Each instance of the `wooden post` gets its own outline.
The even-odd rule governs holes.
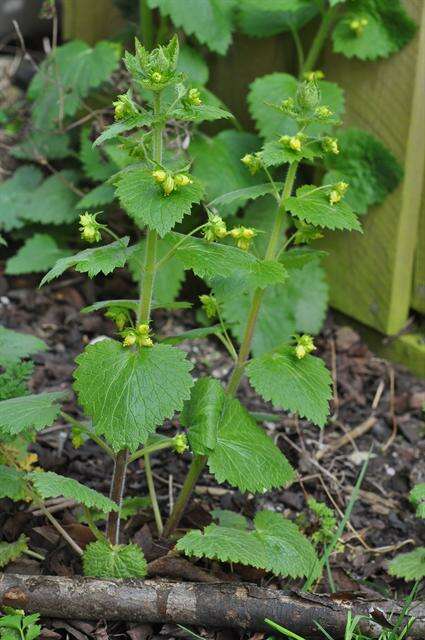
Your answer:
[[[425,177],[424,179],[424,186],[418,231],[418,241],[415,262],[414,276],[412,298],[412,308],[425,315]]]
[[[331,304],[340,311],[386,334],[394,334],[402,330],[408,319],[411,300],[415,248],[418,240],[418,228],[424,172],[425,117],[425,3],[421,0],[408,0],[406,7],[419,26],[416,38],[399,53],[385,60],[373,63],[349,60],[331,53],[326,53],[324,67],[329,79],[339,82],[346,91],[347,114],[345,120],[345,126],[357,126],[378,136],[392,151],[404,167],[405,175],[402,185],[379,206],[374,208],[363,218],[364,234],[329,234],[322,246],[331,252],[326,260],[331,292]]]
[[[63,0],[63,20],[62,20],[64,40],[76,39],[80,39],[91,45],[101,40],[114,35],[126,25],[120,12],[111,0]]]

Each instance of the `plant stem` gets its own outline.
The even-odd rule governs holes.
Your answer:
[[[71,537],[64,529],[55,517],[46,508],[42,502],[40,505],[40,509],[53,526],[69,545],[79,556],[83,556],[83,551],[81,548]]]
[[[85,506],[83,506],[84,514],[84,516],[89,527],[91,531],[98,541],[99,540],[105,540],[105,536],[99,529],[95,523],[93,517],[92,512],[91,514],[90,509]]]
[[[301,79],[304,73],[313,70],[321,53],[329,33],[332,24],[339,6],[335,5],[326,12],[323,16],[322,21],[303,64],[300,68],[299,72],[299,76]]]
[[[264,294],[264,289],[256,289],[252,301],[243,338],[240,347],[238,357],[227,387],[227,394],[233,396],[236,392],[243,376],[246,364],[251,348],[254,331]],[[178,525],[195,486],[207,460],[206,456],[195,455],[193,459],[181,491],[164,529],[164,535],[169,536]],[[265,260],[274,260],[282,233],[285,209],[284,201],[292,192],[298,165],[298,163],[294,163],[289,166],[274,223],[265,255]]]
[[[45,556],[42,555],[30,549],[27,549],[22,552],[28,556],[38,560],[43,561],[45,560]]]
[[[154,32],[153,15],[151,9],[148,7],[147,0],[139,0],[139,33],[140,39],[144,47],[149,50],[153,49],[154,39]]]
[[[147,446],[137,451],[131,455],[129,459],[129,463],[134,461],[146,455],[149,455],[155,452],[169,448],[172,448],[174,445],[174,439],[170,438],[165,441],[160,443]]]
[[[115,545],[119,543],[120,522],[120,509],[121,509],[125,483],[125,479],[128,462],[128,451],[125,449],[116,454],[111,488],[110,497],[118,506],[118,511],[112,511],[108,514],[107,529],[107,538],[112,545]]]
[[[87,436],[102,448],[110,457],[114,458],[114,452],[105,441],[96,435],[92,430],[82,423],[74,418],[69,414],[61,410],[61,415],[72,425],[84,432]]]
[[[145,468],[145,473],[147,481],[150,499],[151,499],[152,507],[159,536],[162,536],[164,528],[156,494],[153,478],[151,466],[150,458],[149,454],[145,454],[144,458]]]

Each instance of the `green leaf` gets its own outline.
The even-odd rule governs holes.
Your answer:
[[[302,0],[297,2],[297,9],[293,10],[281,8],[290,6],[288,2],[282,2],[275,5],[273,0],[271,0],[264,5],[256,0],[242,0],[239,7],[238,22],[241,31],[246,34],[252,37],[268,37],[293,30],[298,30],[318,14],[318,7],[314,5],[308,0]],[[291,2],[292,7],[296,6],[292,0]]]
[[[206,104],[202,104],[198,106],[192,106],[184,105],[186,106],[174,110],[172,115],[174,119],[198,123],[206,121],[213,121],[215,120],[233,118],[232,114],[228,111],[218,106]]]
[[[300,151],[295,151],[278,141],[270,141],[265,144],[262,151],[262,160],[267,167],[272,166],[279,166],[286,163],[300,162],[305,159],[310,160],[314,160],[314,158],[323,156],[323,151],[319,143],[315,142],[309,142],[302,145]]]
[[[191,531],[178,541],[176,548],[189,556],[202,557],[251,566],[268,571],[276,575],[294,578],[317,574],[318,559],[311,543],[305,538],[296,525],[279,514],[269,511],[259,511],[254,519],[255,531],[247,531],[237,527],[226,527],[212,524],[205,528],[203,533],[199,531]]]
[[[106,308],[115,307],[121,307],[135,311],[137,311],[139,306],[139,300],[118,299],[112,300],[100,301],[89,306],[85,307],[80,311],[83,313],[89,313]],[[162,308],[174,310],[177,309],[187,309],[192,307],[191,303],[185,302],[162,302],[164,303],[152,304],[152,309]]]
[[[147,564],[141,548],[137,544],[117,545],[111,545],[105,540],[98,540],[87,545],[84,551],[83,558],[83,568],[85,576],[107,579],[114,578],[120,579],[135,578],[144,578],[147,574]]]
[[[189,428],[189,441],[192,449],[195,453],[208,456],[208,467],[219,483],[228,482],[242,491],[263,492],[269,489],[288,485],[295,477],[293,469],[273,441],[256,422],[238,400],[227,396],[219,382],[210,378],[201,378],[194,386],[190,402],[186,404],[180,421]]]
[[[81,105],[81,99],[85,98],[91,90],[99,86],[109,78],[113,71],[117,68],[120,55],[119,49],[114,42],[100,41],[92,48],[80,40],[74,40],[54,49],[41,65],[39,70],[30,83],[28,97],[34,101],[32,112],[33,123],[37,129],[55,128],[59,122],[60,111],[65,116],[73,116]]]
[[[425,547],[419,547],[410,552],[397,555],[389,564],[389,574],[401,578],[402,578],[406,581],[421,580],[425,577]]]
[[[84,195],[76,204],[77,209],[81,209],[85,210],[90,209],[96,209],[105,205],[109,204],[115,200],[115,189],[110,185],[105,183],[100,185],[99,185]]]
[[[356,57],[362,60],[373,60],[387,57],[403,48],[412,38],[416,30],[416,25],[407,13],[399,0],[393,0],[389,3],[385,0],[356,0],[350,2],[349,9],[335,27],[332,35],[334,52],[343,54],[349,58]],[[364,19],[368,21],[360,35],[350,27],[351,22],[357,19]]]
[[[28,538],[22,534],[15,542],[9,543],[4,541],[0,543],[0,568],[4,567],[11,562],[19,558],[28,548],[27,541],[28,543]]]
[[[250,86],[248,101],[250,112],[262,137],[269,140],[285,134],[292,135],[296,134],[299,126],[288,116],[267,104],[278,105],[287,98],[295,98],[298,82],[294,76],[284,73],[274,73],[256,79]],[[337,118],[344,112],[344,97],[343,90],[335,83],[324,81],[318,81],[321,94],[321,104],[328,106]],[[309,135],[315,135],[329,131],[333,126],[322,122],[308,126],[305,133]]]
[[[5,400],[0,403],[0,435],[16,435],[28,429],[32,429],[39,430],[51,425],[60,413],[60,405],[56,403],[64,397],[63,392],[53,392],[26,396]]]
[[[261,4],[258,3],[258,0],[241,0],[240,4],[243,6],[250,7],[248,6],[256,7],[260,6],[261,10],[266,11],[272,11],[293,12],[297,11],[310,4],[311,0],[261,0]]]
[[[264,287],[277,282],[283,282],[286,278],[286,272],[280,263],[273,261],[260,260],[250,253],[229,245],[218,243],[209,243],[203,239],[191,236],[176,249],[175,256],[184,263],[185,268],[193,270],[195,274],[202,278],[209,278],[220,276],[225,278],[236,276],[242,278],[252,287]],[[185,237],[181,234],[171,233],[164,238],[171,248],[176,246]]]
[[[12,177],[0,184],[0,227],[6,231],[10,231],[22,227],[25,223],[23,219],[23,215],[32,205],[32,199],[35,191],[42,181],[43,175],[39,169],[31,165],[25,165],[18,168],[15,172]]]
[[[323,180],[323,184],[336,183],[340,181],[346,181],[350,185],[344,200],[359,214],[365,214],[369,207],[383,202],[387,195],[395,189],[401,180],[403,172],[398,162],[389,150],[374,136],[364,131],[356,129],[349,129],[339,133],[338,142],[340,151],[339,155],[327,154],[324,161],[327,172]]]
[[[173,191],[170,195],[166,196],[162,191],[162,187],[155,182],[150,171],[144,169],[128,170],[117,176],[117,183],[116,194],[126,211],[142,229],[146,225],[151,229],[155,229],[162,237],[173,228],[177,222],[181,222],[184,216],[190,213],[192,205],[200,202],[204,190],[197,181]]]
[[[44,180],[42,184],[35,189],[31,195],[31,199],[27,208],[21,212],[21,217],[27,221],[48,224],[59,225],[73,223],[79,214],[75,207],[79,197],[72,189],[79,176],[75,171],[67,170],[63,170],[58,172]]]
[[[20,396],[24,396],[28,394],[27,382],[33,373],[34,369],[34,363],[30,361],[20,361],[6,367],[4,372],[0,374],[0,399],[1,401]]]
[[[34,131],[27,136],[24,140],[10,148],[9,152],[16,158],[23,160],[40,161],[46,159],[64,159],[74,154],[70,146],[70,139],[68,134],[42,131]]]
[[[185,74],[190,82],[199,85],[203,85],[207,84],[209,77],[209,68],[203,57],[193,48],[186,44],[184,44],[180,49],[177,71]]]
[[[180,289],[185,277],[185,270],[181,261],[175,257],[171,257],[157,270],[155,279],[153,297],[155,304],[167,303],[173,301],[178,296]],[[137,245],[129,260],[129,266],[133,279],[139,283],[144,265],[146,242],[143,238]],[[157,246],[157,262],[165,256],[169,249],[169,245],[166,240],[158,239]]]
[[[162,15],[169,16],[176,27],[183,29],[187,35],[194,35],[201,44],[206,44],[209,49],[220,54],[225,54],[232,40],[233,20],[233,11],[236,5],[236,0],[187,0],[183,3],[179,0],[148,0],[148,5],[152,8],[159,8]]]
[[[86,249],[72,256],[60,259],[50,271],[45,275],[40,284],[41,286],[60,276],[63,272],[72,267],[77,271],[82,273],[87,272],[90,278],[92,278],[101,272],[105,275],[109,274],[116,268],[123,267],[131,254],[132,248],[128,248],[129,237],[127,236],[107,245],[95,247],[92,249]]]
[[[299,269],[292,269],[288,271],[289,277],[285,284],[271,286],[265,291],[254,333],[252,345],[252,351],[255,356],[265,353],[289,340],[296,331],[315,334],[319,332],[326,314],[328,297],[328,286],[323,268],[315,260]],[[252,302],[252,291],[244,287],[244,283],[235,278],[227,280],[217,279],[212,280],[213,291],[221,305],[223,317],[231,326],[232,332],[241,342],[246,324],[246,318]],[[239,296],[234,296],[235,286],[239,291]]]
[[[167,336],[159,341],[163,344],[177,345],[187,340],[201,339],[212,335],[218,335],[223,333],[223,329],[220,324],[216,324],[198,328],[182,332],[171,336]]]
[[[425,519],[425,483],[419,483],[411,490],[409,495],[409,499],[413,505],[417,507],[416,513],[417,517]]]
[[[240,514],[227,510],[215,509],[210,512],[214,519],[218,520],[219,525],[223,527],[244,530],[248,529],[248,521],[246,517]]]
[[[5,272],[10,275],[18,275],[26,273],[32,273],[45,272],[55,264],[57,260],[64,258],[70,255],[71,251],[67,249],[63,249],[58,246],[55,239],[46,234],[36,234],[27,239],[23,246],[19,249],[17,253],[7,261]]]
[[[59,475],[53,472],[34,471],[26,475],[38,494],[44,499],[62,497],[72,499],[89,508],[97,509],[107,513],[118,510],[117,505],[111,500],[97,491],[90,488],[71,478]]]
[[[96,434],[104,436],[115,451],[127,448],[134,452],[140,444],[145,443],[148,437],[166,418],[170,418],[183,407],[183,403],[189,396],[193,380],[189,373],[192,367],[191,363],[186,360],[184,352],[170,346],[157,344],[150,348],[141,348],[134,351],[123,347],[119,342],[107,339],[90,346],[76,359],[78,366],[74,374],[75,380],[74,388],[87,415],[93,418]]]
[[[105,162],[101,153],[93,144],[90,138],[90,127],[86,127],[81,130],[80,139],[80,146],[79,159],[82,165],[85,175],[94,181],[105,181],[117,171],[117,167],[112,162]]]
[[[0,366],[8,366],[17,362],[22,358],[24,358],[30,355],[47,349],[47,345],[40,339],[32,335],[16,332],[0,326]]]
[[[27,490],[25,480],[25,473],[8,466],[0,464],[0,498],[10,498],[11,500],[18,501],[25,499],[27,496]]]
[[[328,255],[327,251],[314,250],[309,247],[297,247],[286,251],[281,255],[280,260],[286,269],[301,269],[306,265],[312,262],[319,263],[317,262]]]
[[[331,204],[329,198],[329,193],[330,189],[320,189],[312,185],[305,185],[297,189],[296,196],[291,196],[284,201],[285,208],[294,216],[303,221],[318,227],[331,229],[350,230],[362,231],[361,226],[356,215],[348,204],[343,200],[335,204]]]
[[[113,139],[123,133],[131,130],[135,128],[139,128],[145,126],[150,125],[152,121],[152,118],[149,113],[144,111],[139,114],[115,122],[104,130],[100,136],[94,141],[93,146],[95,147],[105,142],[105,141]]]
[[[258,138],[252,134],[230,130],[220,132],[214,138],[196,137],[190,146],[190,152],[194,160],[193,171],[194,175],[205,184],[207,201],[211,201],[227,193],[252,186],[264,181],[264,176],[252,176],[247,169],[240,161],[243,156],[259,148],[260,142]],[[220,213],[224,216],[233,215],[240,205],[236,202],[220,206]]]
[[[297,413],[320,427],[324,427],[329,411],[329,401],[332,395],[332,379],[330,373],[321,359],[308,354],[301,359],[297,358],[292,347],[282,347],[272,353],[262,355],[250,361],[246,369],[250,382],[256,391],[267,401],[271,401],[275,407],[283,408],[288,411]]]
[[[211,207],[220,208],[220,206],[235,203],[240,207],[250,200],[254,200],[264,195],[274,193],[274,188],[272,184],[267,183],[265,184],[261,184],[235,190],[218,197],[211,201],[208,206]],[[283,186],[282,183],[275,183],[275,187],[279,189]]]

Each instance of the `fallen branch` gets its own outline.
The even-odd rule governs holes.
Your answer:
[[[207,627],[267,630],[264,619],[269,618],[312,640],[324,637],[318,633],[314,621],[318,622],[334,637],[339,639],[343,637],[347,613],[350,608],[354,614],[370,615],[373,619],[362,622],[364,632],[376,639],[382,629],[400,610],[400,605],[384,599],[371,600],[342,598],[267,589],[248,584],[234,583],[203,584],[154,580],[100,580],[80,577],[72,579],[60,577],[3,574],[0,578],[0,600],[2,604],[24,609],[28,612],[39,612],[46,617],[91,620],[105,619],[157,623],[173,623]],[[425,604],[417,603],[410,613],[417,619],[409,637],[413,640],[423,640],[425,636]]]

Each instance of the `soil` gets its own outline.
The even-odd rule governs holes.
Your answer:
[[[251,410],[275,413],[278,417],[263,424],[299,472],[299,479],[288,489],[255,496],[240,493],[224,485],[218,486],[206,472],[181,525],[182,529],[203,526],[211,522],[211,509],[231,509],[250,517],[260,508],[273,509],[292,519],[308,515],[306,497],[313,496],[343,513],[364,459],[372,447],[372,458],[340,549],[332,558],[332,574],[337,589],[343,591],[379,592],[389,597],[408,593],[409,586],[387,574],[387,563],[399,549],[408,550],[425,539],[425,525],[416,518],[406,496],[415,483],[425,481],[425,426],[422,408],[425,401],[425,385],[406,371],[374,356],[356,333],[347,326],[337,326],[330,312],[325,326],[317,341],[318,349],[333,373],[335,387],[332,416],[324,432],[293,416],[278,413],[256,396],[246,380],[241,386],[240,397]],[[90,341],[101,336],[114,336],[114,325],[100,314],[83,315],[81,308],[101,298],[131,297],[131,285],[124,272],[117,271],[112,277],[91,282],[76,273],[39,290],[37,277],[0,279],[0,323],[9,328],[36,335],[47,342],[50,349],[35,356],[36,369],[30,383],[31,391],[66,390],[70,394],[63,410],[82,418],[72,392],[72,375],[75,358]],[[3,500],[0,505],[0,538],[12,542],[22,533],[29,535],[31,548],[46,557],[43,562],[28,558],[11,563],[6,570],[12,573],[71,575],[81,573],[80,562],[43,517],[31,515],[26,506]],[[240,566],[231,567],[212,562],[183,560],[176,567],[175,558],[166,555],[171,546],[169,542],[157,539],[151,513],[146,511],[127,519],[122,532],[123,541],[133,540],[143,548],[153,574],[190,579],[208,580],[213,576],[222,580],[246,580],[273,587],[289,585],[260,571]],[[60,422],[41,432],[32,448],[43,468],[73,477],[107,495],[112,463],[94,443],[87,442],[77,450],[72,447],[68,425]],[[125,633],[133,640],[149,638],[189,637],[187,631],[168,625],[163,626],[92,623],[74,621],[44,620],[43,637],[54,639],[62,637],[103,639]],[[191,455],[171,456],[165,452],[151,458],[161,509],[166,516],[184,478]],[[196,366],[195,376],[208,374],[225,381],[231,369],[231,361],[218,341],[203,339],[181,344]],[[155,312],[155,331],[165,336],[196,326],[194,312],[193,311]],[[56,516],[82,547],[92,539],[89,529],[78,521],[78,511],[60,504]],[[127,473],[127,495],[147,496],[143,467],[134,462]],[[366,421],[365,432],[340,448],[335,448],[343,436]],[[197,629],[205,637],[230,638],[236,633],[226,630],[215,632]],[[176,419],[164,425],[162,432],[171,436],[179,426]],[[327,591],[326,578],[318,589]]]

